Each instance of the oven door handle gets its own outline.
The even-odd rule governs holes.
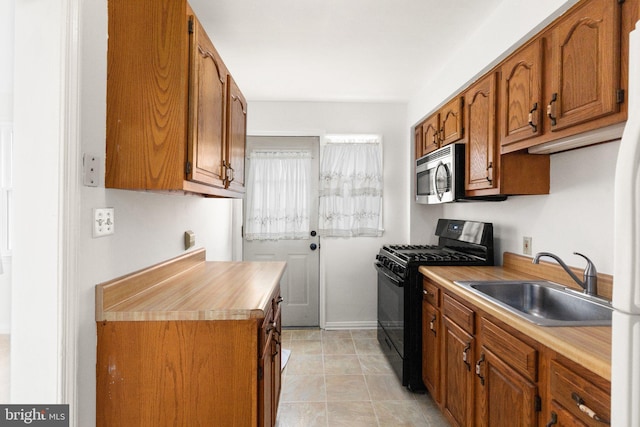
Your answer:
[[[389,279],[395,286],[400,287],[404,287],[403,285],[403,281],[400,280],[390,275],[385,271],[377,264],[375,266],[378,271]]]

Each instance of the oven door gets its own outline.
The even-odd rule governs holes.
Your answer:
[[[376,263],[376,268],[378,272],[378,319],[379,325],[387,339],[400,357],[404,359],[404,323],[405,319],[404,315],[405,298],[404,294],[405,290],[405,284],[404,279],[384,268],[384,267]],[[389,342],[380,342],[385,345],[389,346]],[[385,338],[378,336],[379,340]]]

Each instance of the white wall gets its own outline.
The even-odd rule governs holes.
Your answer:
[[[429,226],[438,216],[494,222],[497,261],[501,262],[502,251],[522,253],[522,236],[532,236],[532,250],[557,252],[569,265],[584,266],[584,261],[571,253],[576,250],[590,257],[600,272],[612,274],[613,268],[613,218],[612,195],[615,163],[619,142],[614,142],[551,155],[551,186],[549,195],[510,197],[506,202],[490,203],[483,202],[451,204],[440,206],[421,206],[413,204],[411,208],[411,241],[421,241],[417,230]],[[572,5],[576,1],[548,0],[535,2],[519,1],[503,2],[496,11],[443,68],[439,77],[429,82],[409,104],[408,127],[411,127],[473,78],[493,66],[523,38],[527,38],[544,26],[554,17]]]
[[[3,188],[11,185],[7,168],[9,164],[10,146],[9,136],[12,135],[13,123],[13,68],[14,62],[13,58],[14,30],[14,0],[0,1],[0,58],[4,58],[0,63],[0,229],[0,264],[0,334],[10,333],[11,271],[11,258],[6,247],[7,231],[7,197],[3,192]]]
[[[404,123],[406,119],[406,106],[402,104],[273,102],[248,102],[248,134],[273,134],[281,131],[284,136],[299,133],[306,135],[321,135],[333,133],[373,133],[383,135],[384,189],[384,235],[379,238],[323,238],[321,242],[321,261],[326,289],[326,327],[345,327],[374,326],[377,318],[376,305],[377,300],[376,275],[373,264],[376,254],[383,243],[406,243],[408,236],[408,178],[405,168],[410,152]]]
[[[96,344],[94,288],[98,284],[184,253],[183,232],[190,229],[196,233],[196,248],[205,247],[208,260],[233,260],[238,254],[240,220],[236,219],[241,212],[241,201],[225,199],[206,198],[180,193],[164,194],[105,189],[103,176],[98,188],[81,187],[81,217],[79,222],[78,285],[79,295],[78,366],[79,426],[90,426],[95,424],[95,382]],[[101,156],[103,163],[105,150],[106,92],[107,1],[82,2],[81,34],[81,130],[82,152]],[[115,235],[92,239],[91,230],[92,209],[99,207],[115,207]]]

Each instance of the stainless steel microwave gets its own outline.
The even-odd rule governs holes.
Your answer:
[[[416,160],[416,203],[431,204],[451,202],[463,199],[465,195],[465,143],[456,143],[447,145]]]

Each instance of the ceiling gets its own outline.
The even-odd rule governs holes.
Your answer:
[[[190,0],[191,5],[248,100],[400,102],[405,102],[439,70],[443,59],[452,54],[499,4],[501,0],[225,0]]]

